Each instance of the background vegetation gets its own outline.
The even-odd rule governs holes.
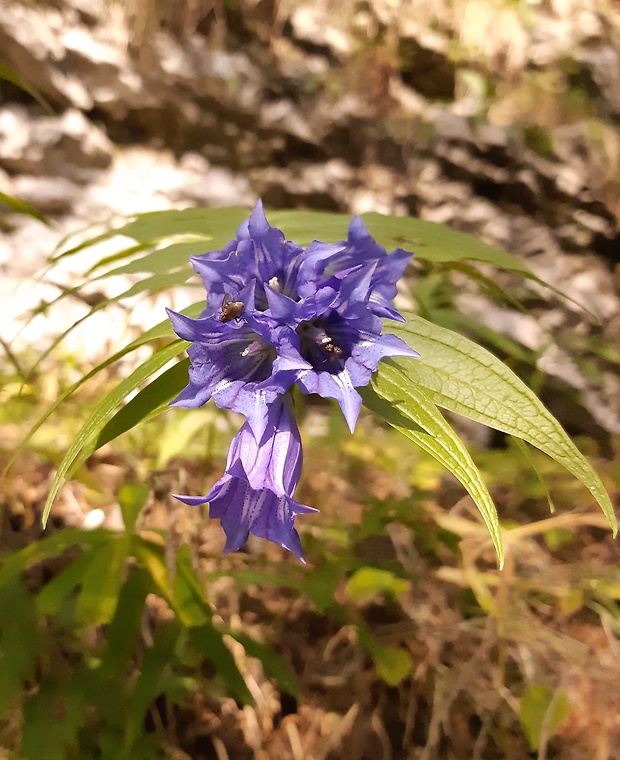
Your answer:
[[[203,492],[221,473],[236,420],[214,408],[160,414],[99,447],[76,471],[52,510],[46,532],[40,522],[55,471],[90,413],[136,365],[121,359],[74,388],[93,366],[48,339],[30,348],[7,346],[1,368],[2,464],[13,462],[3,478],[0,584],[0,745],[10,758],[174,758],[412,759],[471,758],[620,758],[620,575],[617,544],[587,491],[549,457],[453,416],[449,419],[463,435],[498,507],[506,546],[506,565],[500,573],[489,536],[469,496],[437,462],[371,414],[364,414],[353,437],[332,405],[306,399],[301,425],[306,462],[298,499],[322,510],[302,525],[307,567],[272,545],[255,539],[243,553],[221,557],[222,533],[204,513],[171,500],[171,492]],[[593,414],[585,393],[541,368],[539,358],[553,344],[569,351],[579,371],[595,385],[620,364],[620,350],[586,310],[577,310],[534,282],[488,268],[419,260],[413,264],[399,298],[423,317],[469,336],[494,351],[549,404],[598,471],[616,504],[620,488],[620,438]],[[601,185],[613,196],[617,169],[613,118],[600,110],[598,97],[567,63],[563,83],[544,84],[541,72],[524,71],[518,30],[535,22],[536,4],[484,4],[484,16],[502,35],[468,21],[478,6],[468,4],[419,6],[420,23],[432,30],[462,21],[448,57],[460,63],[457,84],[476,94],[476,119],[521,102],[507,117],[540,152],[553,149],[551,126],[598,123],[591,144],[605,175]],[[183,35],[206,17],[223,40],[248,8],[226,3],[205,7],[187,4],[168,15],[143,4],[126,7],[134,46],[162,24]],[[372,71],[375,105],[394,69],[408,59],[398,35],[398,7],[386,4],[394,23],[381,25],[354,52],[354,64],[330,80],[335,92],[361,72]],[[549,335],[536,349],[463,311],[460,299],[466,289],[485,308],[537,315],[540,308],[580,313],[569,330]],[[170,294],[170,274],[88,303],[86,312],[103,310],[113,298],[127,309],[127,323],[135,323],[135,295]],[[91,295],[95,276],[127,263],[116,253],[101,268],[84,266],[85,278],[37,310],[50,319],[74,295]],[[287,7],[258,4],[250,26],[258,40],[286,38]],[[22,449],[17,449],[35,422],[67,393],[67,398]],[[44,275],[53,282],[59,255],[76,248],[70,239],[52,257]],[[614,6],[583,4],[608,19]],[[15,224],[13,212],[34,210],[13,203],[7,224]],[[176,251],[179,261],[187,259],[186,241]],[[129,263],[144,252],[125,248]],[[479,57],[486,61],[482,73],[471,62]]]

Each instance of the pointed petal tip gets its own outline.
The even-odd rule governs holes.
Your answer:
[[[351,243],[351,236],[364,237],[369,237],[370,234],[366,225],[361,216],[355,215],[351,220],[348,227],[349,240]]]
[[[263,207],[262,199],[258,199],[255,204],[251,213],[248,221],[251,226],[258,224],[260,231],[270,227]]]
[[[320,510],[306,505],[301,504],[297,504],[293,507],[291,507],[291,513],[296,516],[299,515],[306,514],[319,513]]]
[[[189,506],[198,506],[207,503],[207,499],[202,496],[191,496],[175,494],[172,494],[173,498],[174,498]]]
[[[410,348],[409,353],[405,354],[404,355],[408,358],[421,358],[422,356],[419,352],[415,350]]]
[[[358,392],[351,388],[340,397],[337,400],[341,409],[350,432],[354,433],[355,428],[360,412],[362,400]]]

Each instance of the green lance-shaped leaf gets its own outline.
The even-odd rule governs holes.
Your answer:
[[[106,641],[99,674],[103,682],[115,678],[122,678],[127,671],[127,667],[143,624],[146,599],[147,595],[156,590],[150,576],[144,568],[134,566],[129,569],[127,579],[120,590],[114,616],[106,630]]]
[[[73,560],[49,582],[45,584],[37,596],[37,608],[40,614],[47,615],[54,615],[58,613],[68,598],[81,583],[82,578],[101,549],[106,546],[107,542],[99,546],[91,547]]]
[[[200,626],[210,621],[212,616],[211,608],[205,599],[203,588],[192,565],[192,560],[189,548],[185,543],[176,554],[176,570],[172,583],[172,589],[171,605],[174,610],[179,621],[186,627]]]
[[[47,102],[37,89],[24,80],[14,69],[7,65],[4,61],[0,61],[0,78],[13,84],[23,90],[36,100],[42,108],[48,115],[53,116],[54,111],[50,104]]]
[[[136,258],[129,262],[98,275],[94,281],[97,281],[117,275],[142,273],[147,272],[156,275],[163,275],[180,268],[186,269],[188,278],[192,273],[189,263],[190,255],[203,253],[211,244],[209,240],[204,238],[199,238],[192,242],[176,243],[156,250]]]
[[[174,365],[156,378],[115,414],[113,418],[109,420],[100,432],[95,445],[95,449],[99,448],[135,426],[144,419],[154,413],[174,398],[187,383],[188,378],[189,360],[185,359]]]
[[[125,481],[120,486],[117,491],[117,499],[120,507],[124,525],[127,533],[134,533],[137,519],[148,498],[150,487],[144,483]]]
[[[21,550],[12,552],[3,556],[0,568],[0,585],[16,583],[15,578],[24,571],[38,563],[55,556],[75,547],[84,549],[104,543],[109,540],[109,532],[101,528],[93,530],[84,530],[73,527],[67,527],[60,531],[46,536],[29,544]],[[55,581],[52,580],[46,584],[45,588]]]
[[[76,619],[86,624],[92,624],[96,625],[109,623],[114,615],[118,601],[120,589],[124,578],[128,546],[128,537],[123,534],[116,536],[112,535],[109,541],[91,552],[91,560],[85,569],[80,580],[81,589],[76,601],[76,607],[75,611]]]
[[[195,647],[202,652],[207,659],[212,662],[229,692],[245,704],[251,704],[253,699],[231,652],[225,644],[222,633],[211,624],[207,624],[190,628],[190,637]]]
[[[172,359],[182,352],[187,344],[183,341],[177,340],[156,352],[144,362],[97,405],[76,436],[72,444],[69,448],[56,473],[44,509],[42,521],[45,526],[54,500],[66,481],[95,449],[96,443],[94,439],[114,413],[115,409],[120,405],[124,398]]]
[[[456,262],[466,260],[473,260],[492,264],[498,267],[518,272],[526,276],[536,279],[523,262],[499,248],[488,244],[473,236],[453,231],[445,225],[413,218],[367,213],[361,216],[370,233],[378,243],[390,251],[398,247],[415,252],[418,259],[436,262]],[[347,239],[347,229],[351,218],[346,215],[307,211],[287,210],[274,212],[266,211],[269,222],[283,230],[287,238],[303,245],[308,245],[319,236],[323,241],[334,242]]]
[[[464,486],[476,504],[490,533],[501,567],[504,560],[502,541],[497,512],[492,499],[464,443],[440,413],[437,407],[420,387],[407,381],[403,373],[389,363],[383,363],[370,388],[361,389],[364,404],[443,464]]]
[[[131,238],[140,244],[151,245],[161,240],[194,237],[205,238],[204,251],[218,250],[234,237],[235,230],[248,215],[249,211],[238,206],[214,209],[194,208],[182,210],[168,210],[152,212],[135,215],[129,223],[119,227],[114,227],[110,224],[109,229],[67,249],[62,250],[68,242],[69,237],[60,243],[55,254],[48,261],[53,263],[63,258],[74,255],[87,248],[118,235]]]
[[[181,210],[167,210],[140,214],[132,221],[114,232],[142,242],[150,242],[172,237],[194,235],[211,238],[210,250],[220,249],[232,238],[237,228],[248,216],[248,211],[241,207],[226,207],[217,209],[193,208]]]
[[[161,691],[161,683],[164,672],[174,658],[174,649],[183,628],[177,619],[163,624],[155,633],[152,644],[143,657],[139,675],[132,690],[130,703],[125,722],[125,734],[121,751],[117,755],[117,760],[128,760],[136,756],[132,751],[134,743],[141,734],[145,715],[147,711]]]
[[[390,686],[396,686],[412,673],[413,663],[410,654],[403,649],[387,646],[379,642],[370,632],[367,626],[363,624],[357,624],[356,629],[359,641],[367,650],[370,654],[380,677]]]
[[[49,224],[44,216],[34,205],[23,199],[8,195],[4,193],[0,192],[0,203],[6,206],[14,212],[19,214],[28,215],[35,218],[45,224]]]
[[[174,336],[170,320],[166,319],[146,332],[123,348],[97,365],[61,394],[57,398],[36,421],[26,436],[16,448],[3,472],[7,472],[14,462],[17,456],[25,447],[37,431],[54,412],[62,404],[86,382],[115,362],[149,342]],[[181,311],[180,313],[194,318],[199,316],[203,308],[202,304],[196,304]]]
[[[566,719],[570,712],[570,704],[566,693],[562,690],[558,690],[554,693],[548,683],[537,686],[530,687],[521,698],[519,716],[529,743],[533,750],[538,750],[548,739],[554,735],[557,729]]]
[[[40,627],[33,595],[20,575],[12,578],[10,583],[0,583],[0,606],[11,614],[4,614],[0,620],[0,638],[2,653],[2,669],[0,679],[0,719],[5,719],[22,697],[25,682],[34,678],[39,657],[46,655],[41,652],[44,641]]]
[[[422,389],[431,401],[441,407],[526,441],[541,450],[563,466],[585,485],[599,504],[616,536],[617,522],[609,496],[600,478],[554,417],[531,390],[504,364],[495,356],[477,344],[449,330],[437,326],[415,315],[408,315],[406,324],[388,326],[389,330],[402,338],[423,356],[418,360],[391,360],[380,365],[380,376],[390,365],[400,368],[407,383]]]
[[[84,315],[75,321],[53,340],[49,346],[40,354],[28,374],[28,378],[33,376],[35,372],[45,360],[69,334],[87,320],[114,303],[118,303],[147,291],[150,296],[179,285],[184,285],[190,274],[189,270],[180,272],[151,276],[133,284],[129,289],[110,298],[106,298],[94,306]],[[79,288],[71,288],[70,292],[77,292]]]

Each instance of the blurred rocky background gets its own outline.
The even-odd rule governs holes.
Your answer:
[[[174,0],[162,5],[152,0],[3,0],[0,9],[0,192],[30,202],[47,217],[48,227],[31,217],[2,213],[0,294],[7,314],[0,337],[8,344],[21,326],[12,318],[41,297],[31,281],[63,235],[110,216],[174,207],[250,204],[260,195],[267,206],[415,215],[475,234],[527,260],[534,272],[591,312],[542,290],[523,314],[499,308],[464,290],[459,297],[462,310],[540,353],[540,367],[578,389],[599,425],[620,432],[620,383],[616,369],[620,347],[620,231],[620,3],[616,0],[532,0],[516,3],[487,0],[384,0],[299,3],[295,0]],[[560,337],[569,330],[582,346],[599,346],[596,379],[578,367],[561,348],[545,349],[545,335]],[[62,327],[49,320],[35,332],[52,334]],[[70,285],[71,271],[60,275]]]

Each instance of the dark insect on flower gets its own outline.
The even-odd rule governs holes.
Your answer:
[[[343,353],[342,349],[332,343],[330,338],[330,340],[323,343],[324,350],[330,354],[337,356]]]
[[[233,301],[230,293],[226,293],[223,299],[221,308],[220,321],[224,323],[234,320],[239,321],[239,318],[245,306],[244,302],[238,301]]]

